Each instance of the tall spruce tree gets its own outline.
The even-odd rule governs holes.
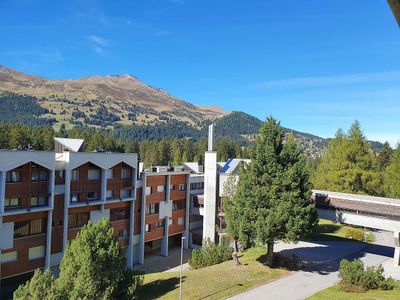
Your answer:
[[[393,154],[392,157],[390,165],[386,168],[384,175],[384,185],[385,195],[388,197],[396,198],[400,198],[400,144],[398,144],[396,149]]]
[[[237,219],[239,223],[239,239],[245,247],[257,242],[267,246],[267,265],[273,265],[274,259],[274,243],[279,239],[289,242],[296,242],[301,238],[309,235],[317,221],[317,214],[314,206],[310,203],[311,193],[311,185],[305,159],[299,147],[290,135],[284,144],[285,133],[279,123],[274,118],[269,117],[262,127],[254,145],[250,152],[251,164],[241,173],[235,197],[235,204],[239,209]]]
[[[361,129],[358,121],[355,121],[346,135],[343,131],[339,130],[335,137],[330,143],[326,152],[317,168],[313,181],[315,187],[332,191],[376,195],[382,195],[382,178],[376,158],[370,146]]]
[[[384,171],[390,163],[392,154],[393,154],[393,150],[388,142],[386,141],[383,145],[382,149],[379,152],[377,156],[377,159],[379,167],[381,171]]]

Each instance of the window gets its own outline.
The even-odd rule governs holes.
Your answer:
[[[173,184],[171,185],[170,186],[170,190],[175,190],[175,185]]]
[[[31,176],[31,181],[34,182],[47,181],[48,179],[48,172],[44,170],[38,170],[36,171],[32,171]]]
[[[108,169],[107,172],[107,179],[113,179],[114,177],[114,169]]]
[[[32,260],[42,258],[45,256],[45,246],[41,245],[43,246],[38,246],[30,248],[29,249],[29,260]]]
[[[106,198],[110,199],[113,198],[113,190],[107,190],[106,193]]]
[[[118,238],[124,238],[128,237],[128,230],[126,229],[119,229],[117,234],[118,236]]]
[[[126,208],[121,208],[111,209],[110,212],[110,220],[111,222],[120,220],[124,220],[129,219],[130,215],[130,211],[129,207],[124,207]]]
[[[42,206],[46,205],[46,198],[48,197],[42,196],[34,196],[30,197],[30,207]]]
[[[190,185],[192,190],[195,190],[204,189],[204,182],[194,182],[196,183],[191,183]]]
[[[129,179],[130,177],[130,169],[126,168],[122,168],[121,171],[121,178],[124,179]]]
[[[76,193],[72,193],[71,196],[71,202],[78,202],[80,198],[79,194]]]
[[[178,225],[183,225],[184,223],[184,217],[179,217],[178,220]]]
[[[164,226],[164,220],[159,220],[156,225],[156,228],[163,228]]]
[[[145,232],[150,232],[151,230],[151,225],[149,224],[145,224]]]
[[[179,191],[185,191],[185,184],[179,184]]]
[[[146,187],[146,195],[148,195],[152,194],[152,187]]]
[[[79,179],[79,170],[75,169],[76,170],[72,170],[71,175],[71,180],[74,181],[78,181]]]
[[[88,192],[87,197],[88,200],[95,200],[99,199],[99,193],[97,192]]]
[[[129,189],[122,189],[121,192],[121,198],[130,198],[131,196],[131,191],[133,190]]]
[[[147,204],[146,207],[146,215],[158,214],[159,212],[159,203],[153,203],[151,204]]]
[[[6,174],[6,183],[10,183],[19,182],[21,181],[21,172],[15,171],[8,171]]]
[[[168,221],[168,225],[170,226],[173,225],[173,218],[170,217]]]
[[[88,212],[84,213],[82,213],[70,214],[68,217],[68,228],[76,228],[81,227],[88,223],[88,222],[90,218],[90,213]]]
[[[44,233],[46,232],[46,223],[47,223],[45,218],[41,218],[43,219],[37,219],[26,221],[19,222],[15,222],[14,227],[14,238],[19,238],[24,237],[31,236]]]
[[[100,178],[100,170],[98,169],[89,169],[88,172],[88,180],[99,180]]]
[[[4,200],[4,204],[5,208],[19,207],[17,206],[19,206],[19,198],[5,198]]]
[[[62,180],[64,177],[64,172],[66,171],[60,170],[56,172],[57,177],[61,178]]]
[[[1,253],[1,257],[0,261],[1,263],[5,263],[10,262],[17,261],[18,259],[17,251],[11,251],[13,252]]]
[[[158,186],[157,187],[157,192],[164,192],[164,185],[160,185]]]
[[[184,209],[185,207],[185,200],[176,200],[172,201],[173,206],[173,210],[177,210]]]

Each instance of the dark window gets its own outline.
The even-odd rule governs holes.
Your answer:
[[[88,192],[87,196],[88,200],[95,200],[99,199],[99,194],[96,192]]]
[[[30,199],[30,207],[43,206],[47,204],[47,197],[45,196],[31,196]]]
[[[173,210],[177,210],[184,209],[185,207],[185,200],[176,200],[172,201],[173,203]]]
[[[163,228],[164,226],[164,220],[159,220],[156,225],[156,228]]]
[[[179,191],[185,191],[185,184],[179,184]]]
[[[124,238],[128,237],[128,229],[119,229],[117,233],[118,237],[120,238]]]
[[[130,175],[131,173],[129,168],[122,168],[121,171],[121,178],[124,179],[128,179],[132,176]]]
[[[153,203],[151,204],[147,204],[146,207],[146,215],[158,214],[159,212],[159,203]]]
[[[204,189],[204,182],[197,182],[189,184],[191,185],[191,189],[194,190]]]
[[[21,180],[21,172],[15,171],[9,171],[7,172],[6,173],[6,183],[20,182]]]
[[[40,219],[36,219],[27,221],[17,222],[14,225],[14,238],[18,238],[36,235],[38,234],[42,234],[46,232],[46,221],[45,217]]]
[[[88,222],[90,218],[90,213],[88,212],[86,213],[84,213],[70,214],[68,218],[68,228],[76,228],[81,227],[88,223]]]
[[[110,212],[110,220],[111,222],[120,220],[124,220],[129,219],[130,213],[129,207],[124,207],[126,208],[121,208],[111,209]]]
[[[37,171],[32,171],[31,176],[31,181],[33,182],[48,181],[48,172],[44,170],[35,170]]]

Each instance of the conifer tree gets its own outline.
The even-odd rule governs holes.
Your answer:
[[[172,163],[173,166],[178,166],[182,164],[182,159],[181,152],[179,148],[177,148],[174,154],[173,160]]]
[[[339,130],[335,137],[330,143],[326,152],[317,168],[314,178],[314,185],[316,188],[339,192],[357,193],[374,195],[378,195],[382,194],[382,179],[376,158],[370,147],[369,143],[362,132],[358,121],[355,121],[346,135],[343,131]]]
[[[387,197],[396,198],[400,198],[400,142],[397,146],[397,147],[392,156],[391,162],[390,164],[386,169],[384,175],[384,186],[385,194]]]
[[[379,152],[377,156],[377,159],[379,167],[381,171],[384,171],[390,163],[391,157],[393,153],[393,150],[388,142],[386,141],[383,145],[382,149]]]
[[[245,247],[257,242],[267,246],[267,265],[273,265],[274,259],[274,243],[279,239],[289,242],[296,242],[302,237],[309,235],[317,221],[317,216],[315,208],[310,202],[311,194],[311,185],[305,159],[299,147],[291,135],[284,144],[284,131],[278,122],[270,116],[262,127],[250,154],[251,162],[247,168],[241,173],[236,193],[235,200],[240,208],[238,217],[239,227],[239,239]]]

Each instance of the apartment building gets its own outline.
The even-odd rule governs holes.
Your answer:
[[[58,265],[70,241],[74,239],[82,226],[90,221],[95,222],[107,217],[114,228],[114,234],[118,237],[121,247],[127,258],[127,268],[144,262],[145,252],[160,251],[162,255],[167,256],[169,247],[180,244],[182,235],[186,237],[184,247],[188,248],[189,226],[189,171],[160,168],[139,172],[138,167],[137,154],[123,153],[80,152],[84,140],[68,139],[55,139],[55,152],[33,151],[0,150],[0,278],[6,278],[33,271],[37,268],[46,268]]]

